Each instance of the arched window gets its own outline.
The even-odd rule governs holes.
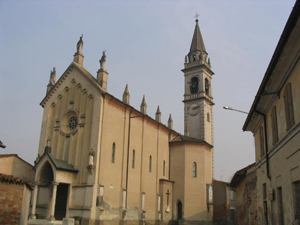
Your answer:
[[[132,155],[132,168],[135,168],[135,150],[133,150]]]
[[[208,79],[206,77],[205,79],[205,92],[208,96],[209,95],[210,89],[210,84]]]
[[[193,55],[193,61],[196,61],[196,55]]]
[[[294,115],[293,101],[292,92],[291,83],[288,83],[285,89],[284,94],[285,111],[286,115],[286,124],[287,130],[291,130],[289,129],[294,126],[295,122]]]
[[[198,82],[198,78],[197,77],[193,77],[191,80],[191,84],[190,89],[191,94],[194,94],[198,92],[199,90]]]
[[[197,176],[197,164],[195,161],[193,164],[193,177],[196,178]]]
[[[151,174],[152,170],[152,156],[150,154],[149,161],[149,171]]]
[[[53,171],[51,166],[47,161],[43,169],[41,174],[40,181],[44,183],[51,183],[54,179]]]
[[[111,162],[114,163],[115,161],[115,151],[116,147],[115,143],[113,143],[112,148]]]
[[[163,176],[165,176],[165,168],[166,170],[165,165],[165,159],[163,162]]]
[[[207,113],[207,121],[210,122],[210,115],[211,114]]]

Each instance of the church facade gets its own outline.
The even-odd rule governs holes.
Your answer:
[[[95,224],[127,222],[167,222],[175,220],[190,221],[212,221],[213,210],[212,201],[213,157],[213,101],[211,83],[213,74],[197,20],[189,53],[186,57],[183,70],[185,81],[184,106],[185,135],[182,135],[174,130],[171,114],[167,125],[162,124],[159,106],[154,119],[147,115],[147,104],[144,96],[139,111],[130,105],[129,87],[126,85],[122,100],[117,99],[107,91],[108,81],[108,73],[106,69],[106,55],[104,51],[100,63],[96,78],[83,67],[83,41],[81,37],[77,44],[77,49],[73,61],[57,81],[55,67],[51,73],[46,95],[40,104],[44,108],[38,156],[34,168],[36,173],[29,224],[36,224],[39,220],[58,221],[64,218],[74,218],[84,224]]]

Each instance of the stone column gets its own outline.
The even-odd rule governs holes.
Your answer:
[[[57,187],[59,183],[57,182],[52,182],[53,187],[52,198],[51,206],[50,217],[49,219],[51,220],[55,220],[54,214],[55,212],[56,194],[57,196]]]
[[[36,214],[35,216],[36,210],[37,197],[38,191],[38,187],[39,183],[37,182],[35,182],[34,185],[33,199],[31,213],[30,219],[36,219]]]

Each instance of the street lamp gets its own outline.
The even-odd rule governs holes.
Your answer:
[[[228,106],[226,106],[222,107],[226,110],[230,110],[235,111],[246,114],[249,114],[247,112],[239,110],[233,108]]]
[[[5,146],[1,140],[0,141],[0,147],[2,148],[6,148],[6,144]]]

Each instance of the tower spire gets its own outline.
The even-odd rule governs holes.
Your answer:
[[[198,18],[194,21],[196,21],[196,23],[195,27],[192,41],[190,49],[190,53],[193,52],[198,51],[202,52],[206,52],[206,51],[204,43],[200,30],[198,22]]]

